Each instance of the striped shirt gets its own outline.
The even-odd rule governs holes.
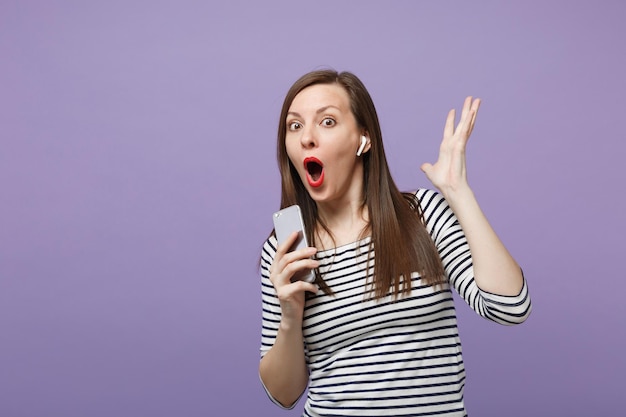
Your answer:
[[[328,416],[347,415],[370,416],[466,416],[463,398],[465,372],[451,288],[455,289],[471,308],[483,317],[505,325],[522,323],[530,313],[531,304],[525,280],[521,293],[516,296],[501,296],[482,291],[475,283],[470,252],[465,236],[453,212],[440,194],[432,190],[420,189],[415,193],[424,213],[426,225],[442,260],[449,281],[441,287],[426,286],[416,272],[411,276],[412,292],[394,302],[392,296],[376,300],[371,299],[368,292],[367,261],[370,247],[368,238],[316,254],[323,277],[335,294],[329,296],[320,291],[306,302],[303,321],[304,349],[310,374],[308,392],[302,416]],[[273,346],[279,326],[281,313],[278,299],[269,278],[269,269],[276,251],[276,240],[272,236],[263,246],[261,261],[262,289],[262,326],[261,357]],[[369,262],[376,262],[372,251]]]

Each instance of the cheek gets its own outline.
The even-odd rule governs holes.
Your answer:
[[[301,161],[301,156],[298,151],[298,147],[291,146],[290,147],[288,143],[286,143],[286,152],[289,160],[299,174],[299,175],[303,175],[303,169]]]
[[[295,151],[292,147],[287,144],[286,145],[286,152],[289,159],[294,166],[298,166],[296,165],[298,164],[294,163],[297,158],[297,156]]]

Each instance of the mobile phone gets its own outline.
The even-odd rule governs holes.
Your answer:
[[[279,246],[296,230],[298,233],[298,237],[288,252],[303,248],[308,247],[308,244],[300,207],[297,205],[292,205],[273,214],[274,229]],[[308,282],[313,282],[315,278],[314,270],[306,269],[295,272],[292,281],[301,280]]]

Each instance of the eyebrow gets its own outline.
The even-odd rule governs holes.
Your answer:
[[[329,108],[333,108],[338,110],[340,111],[342,110],[338,107],[334,105],[329,105],[321,108],[316,111],[316,114],[318,114],[326,112]],[[299,113],[290,111],[286,114],[289,116],[289,115],[294,116],[300,118],[302,117]]]

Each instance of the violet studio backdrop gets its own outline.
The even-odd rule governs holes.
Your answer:
[[[626,56],[624,51],[626,5],[618,1],[393,1],[245,2],[169,1],[30,1],[0,3],[0,417],[268,416],[301,414],[302,402],[292,411],[279,411],[265,396],[257,377],[260,337],[259,250],[272,225],[271,214],[279,205],[279,177],[275,160],[276,124],[283,96],[293,81],[309,70],[328,67],[355,72],[370,90],[379,111],[388,158],[400,188],[432,187],[419,169],[421,163],[435,160],[447,110],[460,106],[465,95],[481,96],[483,103],[468,152],[470,181],[495,229],[525,269],[535,308],[526,324],[508,329],[480,319],[464,303],[457,304],[467,372],[466,406],[473,416],[615,416],[622,410],[625,338],[624,275],[624,133]]]

